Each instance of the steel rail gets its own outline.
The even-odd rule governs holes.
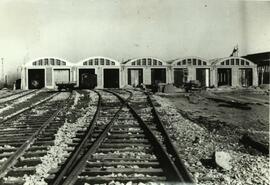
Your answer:
[[[151,129],[142,119],[137,112],[130,103],[127,103],[127,107],[129,108],[131,112],[138,121],[142,127],[145,131],[148,138],[152,143],[156,152],[157,156],[159,159],[159,160],[165,169],[167,170],[166,173],[169,181],[174,182],[185,182],[185,180],[180,172],[177,168],[173,161],[164,148],[155,135]],[[119,96],[118,97],[122,100],[122,98],[123,97]],[[118,95],[115,93],[116,97]]]
[[[68,162],[58,175],[57,177],[52,184],[53,185],[60,185],[58,184],[68,185],[73,184],[77,179],[77,177],[80,172],[85,165],[87,160],[92,153],[94,153],[106,137],[108,133],[114,122],[122,110],[125,104],[124,102],[119,109],[115,114],[110,121],[105,127],[104,129],[97,138],[88,150],[79,157],[81,158],[77,158],[77,155],[81,153],[84,148],[84,146],[91,135],[93,130],[94,126],[92,126],[84,139],[84,142],[81,143],[80,147],[78,147],[78,151],[74,152],[74,156],[73,156],[68,160],[74,160],[69,162]],[[94,114],[96,115],[92,121],[92,125],[94,125],[98,117],[98,114]],[[132,96],[132,92],[126,101],[125,99],[126,103]],[[111,92],[107,90],[103,91],[109,92]],[[100,102],[99,106],[100,104],[101,106],[101,100]],[[66,178],[64,178],[65,176],[66,174]]]
[[[0,99],[8,98],[9,97],[20,94],[26,92],[26,90],[25,90],[21,92],[17,92],[13,94],[8,94],[4,96],[0,97]],[[35,89],[34,91],[36,91]]]
[[[70,93],[70,95],[67,100],[63,102],[60,109],[59,109],[42,124],[39,129],[32,134],[16,151],[16,152],[9,157],[3,164],[0,168],[0,178],[4,177],[5,173],[7,172],[9,168],[15,164],[17,160],[29,147],[37,138],[37,137],[51,122],[55,117],[56,116],[63,110],[64,106],[65,103],[70,101],[72,93]],[[46,101],[42,102],[43,103]],[[58,92],[57,94],[59,94]]]
[[[21,94],[23,94],[15,98],[2,102],[0,102],[0,104],[4,104],[8,103],[12,101],[14,101],[25,96],[29,95],[33,93],[35,93],[39,90],[33,90],[35,91],[31,91],[25,94],[24,95],[22,91]],[[17,95],[18,94],[15,94],[7,97],[4,98],[6,98]],[[4,99],[2,98],[0,98],[0,99]],[[17,93],[19,94],[21,93]]]
[[[70,157],[68,158],[66,163],[61,167],[59,172],[57,174],[56,172],[56,177],[54,180],[53,185],[57,185],[60,184],[64,177],[73,167],[79,159],[79,155],[80,153],[83,149],[88,139],[92,134],[94,129],[94,124],[96,123],[97,119],[99,116],[101,104],[102,98],[99,92],[97,91],[93,91],[98,94],[99,98],[96,111],[95,112],[94,116],[87,130],[83,140],[82,140],[72,153]]]
[[[38,102],[37,102],[30,106],[26,108],[16,112],[14,115],[7,117],[0,122],[0,124],[2,124],[15,117],[25,112],[34,108],[39,105],[43,104],[54,97],[60,93],[60,92],[57,93],[52,95]]]
[[[187,170],[177,151],[175,146],[172,141],[169,135],[164,126],[163,122],[160,117],[154,105],[149,93],[145,92],[145,93],[147,96],[148,101],[150,104],[152,108],[152,111],[154,115],[155,121],[163,136],[165,140],[165,144],[169,154],[173,155],[172,159],[179,172],[181,173],[181,175],[185,182],[192,183],[194,183],[194,181],[191,175]]]

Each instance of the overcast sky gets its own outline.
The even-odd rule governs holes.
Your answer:
[[[38,57],[47,56],[53,56],[66,59],[71,62],[76,62],[91,56],[107,56],[120,61],[142,56],[153,56],[165,60],[169,60],[186,56],[198,56],[208,59],[229,56],[236,44],[239,46],[240,56],[252,53],[270,51],[270,2],[247,1],[191,0],[82,0],[0,0],[0,57],[3,57],[7,73],[15,71],[18,65]]]

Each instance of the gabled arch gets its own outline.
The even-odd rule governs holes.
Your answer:
[[[72,66],[73,64],[64,59],[57,57],[40,57],[38,58],[37,58],[33,60],[32,60],[25,64],[25,66],[44,66],[42,67],[51,66]]]
[[[99,56],[93,56],[95,57],[90,57],[82,60],[75,64],[78,66],[120,66],[120,62],[119,62],[115,60],[107,57]]]
[[[124,65],[137,66],[161,66],[168,65],[165,62],[159,59],[152,57],[140,57],[142,58],[137,58],[129,60],[125,62],[124,61]]]
[[[254,66],[255,64],[251,61],[247,59],[240,57],[225,57],[227,58],[215,59],[212,63],[212,65],[231,66]]]
[[[207,60],[200,57],[192,56],[190,57],[186,57],[177,59],[172,62],[172,65],[175,66],[205,66],[210,65],[210,62]]]

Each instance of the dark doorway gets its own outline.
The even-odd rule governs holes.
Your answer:
[[[151,69],[151,83],[154,84],[162,83],[166,83],[166,69]]]
[[[174,85],[177,87],[182,87],[187,80],[188,75],[188,71],[187,68],[177,68],[175,69],[174,70]]]
[[[141,84],[142,82],[143,84],[143,69],[128,69],[128,85],[135,86],[135,87]]]
[[[44,69],[28,69],[28,88],[31,89],[39,89],[44,87],[45,85],[45,74]]]
[[[248,68],[244,68],[246,69],[239,69],[239,75],[240,73],[239,77],[240,85],[244,87],[247,87],[252,86],[252,69]]]
[[[226,85],[231,86],[231,69],[227,68],[221,68],[219,69],[218,70],[218,86]]]
[[[97,78],[95,73],[95,69],[79,69],[79,88],[82,89],[94,89],[92,88],[96,87],[97,83]]]
[[[119,69],[104,69],[104,88],[119,88]]]
[[[201,84],[202,87],[209,87],[210,81],[210,69],[208,68],[197,68],[196,71],[196,80],[198,80]]]

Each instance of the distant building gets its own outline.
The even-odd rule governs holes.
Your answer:
[[[230,57],[215,59],[211,60],[212,68],[212,80],[211,78],[212,83],[215,87],[222,86],[231,86],[236,87],[238,86],[243,87],[256,86],[258,85],[257,66],[257,65],[249,60],[246,59],[241,57],[237,57],[233,56],[234,57]]]
[[[90,88],[96,83],[97,88],[122,88],[127,85],[136,86],[141,84],[148,85],[162,83],[171,83],[178,87],[183,87],[186,82],[194,80],[199,81],[202,86],[207,87],[229,86],[236,87],[258,86],[257,66],[254,62],[241,57],[235,56],[210,60],[195,56],[189,57],[182,57],[168,62],[152,57],[141,57],[121,62],[115,60],[107,57],[97,56],[87,58],[76,63],[72,63],[65,60],[53,57],[43,57],[28,62],[22,67],[21,80],[21,85],[22,89],[31,89],[46,88],[55,89],[57,83],[61,83],[76,82],[76,87],[85,89]],[[269,71],[269,62],[267,71]]]
[[[264,53],[259,53],[251,54],[244,56],[243,57],[257,64],[258,76],[258,81],[259,85],[262,84],[269,84],[269,74],[270,56],[270,52],[262,52]]]

